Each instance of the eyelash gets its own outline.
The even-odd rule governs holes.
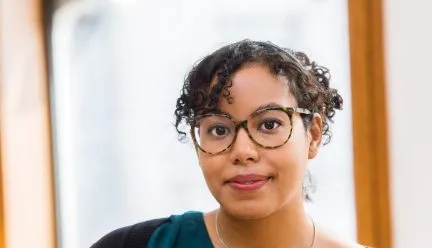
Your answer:
[[[226,126],[220,125],[215,125],[211,126],[209,129],[208,127],[207,133],[211,133],[210,134],[218,128],[224,128],[226,132],[227,131],[229,134],[229,128],[224,127]]]
[[[283,124],[280,120],[274,119],[266,119],[268,120],[263,120],[260,124],[258,128],[260,129],[266,122],[270,122],[278,124],[277,125],[277,127],[279,127],[283,125]],[[265,130],[268,131],[274,130],[272,129],[270,130]]]

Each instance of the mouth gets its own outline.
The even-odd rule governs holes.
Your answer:
[[[268,183],[269,183],[274,179],[272,176],[252,175],[242,175],[231,178],[227,182],[226,180],[226,184],[236,191],[248,192],[249,191],[256,191],[260,189]]]

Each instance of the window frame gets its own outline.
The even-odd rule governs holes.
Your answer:
[[[19,95],[8,95],[8,97],[0,97],[0,231],[0,247],[5,247],[8,239],[14,236],[11,226],[14,217],[8,215],[7,207],[10,200],[6,195],[13,194],[9,182],[14,181],[25,187],[43,187],[39,194],[27,201],[16,202],[25,212],[36,205],[47,209],[48,213],[35,217],[38,221],[28,220],[28,228],[43,230],[50,247],[56,247],[57,238],[56,225],[55,186],[53,160],[51,114],[49,91],[50,49],[50,39],[51,21],[55,0],[1,0],[0,16],[5,16],[0,24],[0,50],[8,49],[2,41],[7,40],[8,44],[16,44],[13,51],[32,50],[36,55],[33,62],[38,77],[26,82],[27,91],[25,97],[39,99],[35,112],[41,120],[36,126],[28,121],[25,125],[17,122],[23,120],[5,110],[5,106],[21,101]],[[357,218],[357,230],[359,242],[377,247],[388,248],[392,247],[391,223],[391,207],[389,188],[389,160],[385,73],[383,30],[383,13],[381,0],[348,0],[351,71],[354,172]],[[12,147],[35,154],[41,153],[36,165],[43,169],[43,173],[36,174],[36,181],[22,181],[18,174],[9,174],[7,168],[14,166],[26,170],[26,164],[13,159],[16,155],[11,152]],[[10,127],[19,126],[42,134],[43,139],[34,141],[34,145],[28,147],[14,141],[19,138],[10,134]],[[4,77],[5,64],[13,64],[15,68],[22,66],[17,59],[1,55],[0,60],[0,95],[7,91],[5,81],[14,79],[17,77]],[[12,33],[14,20],[22,16],[31,16],[19,20],[27,31],[31,33],[33,39],[22,39]],[[24,84],[21,80],[13,83],[18,87]],[[10,14],[4,15],[6,8]],[[20,113],[25,115],[30,113]]]

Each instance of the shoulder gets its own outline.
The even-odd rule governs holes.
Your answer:
[[[198,238],[203,235],[205,229],[204,224],[203,213],[195,211],[190,211],[180,215],[171,215],[169,219],[157,228],[157,229],[153,234],[149,242],[149,247],[178,247],[184,240],[188,240],[192,237]]]
[[[317,228],[317,233],[316,246],[322,248],[369,248],[366,246],[364,246],[354,242],[352,242],[342,238],[331,231],[321,226]]]
[[[206,228],[205,227],[203,213],[195,211],[190,211],[180,215],[172,215],[166,222],[159,226],[152,236],[149,242],[148,247],[208,247],[208,240],[209,240]]]
[[[149,247],[173,247],[180,235],[192,235],[197,229],[201,229],[200,226],[203,218],[201,212],[194,211],[190,211],[180,215],[172,215],[167,218],[154,219],[123,227],[110,232],[104,236],[91,246],[91,248],[112,248],[135,247],[146,247],[145,244]]]
[[[142,222],[116,229],[116,230],[112,231],[101,238],[94,244],[90,248],[107,248],[105,247],[116,248],[125,247],[126,244],[137,242],[136,239],[139,237],[140,240],[146,240],[143,242],[147,242],[150,238],[152,234],[156,229],[159,226],[168,221],[168,218],[161,218],[157,219],[154,219]],[[144,237],[144,239],[141,238]]]

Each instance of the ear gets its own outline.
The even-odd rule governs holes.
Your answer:
[[[309,127],[308,130],[309,149],[308,153],[308,157],[309,159],[313,159],[318,154],[319,146],[321,145],[322,139],[322,135],[323,121],[321,115],[317,113],[314,113],[312,120],[312,122]]]
[[[199,167],[202,167],[201,162],[201,153],[199,149],[196,145],[195,143],[194,146],[194,147],[197,158],[198,163]]]
[[[193,140],[192,136],[191,134],[190,138],[192,141],[191,142],[195,151],[197,157],[198,159],[200,155],[199,150],[199,149],[196,144]]]
[[[200,151],[200,150],[197,145],[194,141],[193,135],[192,132],[193,132],[192,129],[192,127],[189,134],[190,136],[191,141],[192,139],[192,144],[194,148],[198,161],[199,166],[201,167],[200,159],[202,159],[199,157],[201,156]]]

